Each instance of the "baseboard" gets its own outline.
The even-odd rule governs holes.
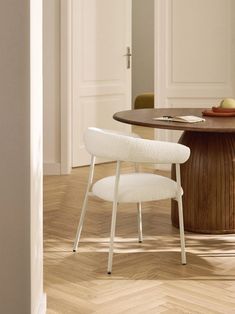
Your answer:
[[[42,314],[46,314],[47,304],[47,298],[45,292],[42,296],[40,304],[39,303],[39,308],[37,312],[34,313]]]
[[[60,175],[61,173],[61,167],[60,163],[44,163],[43,166],[43,174],[46,175]]]

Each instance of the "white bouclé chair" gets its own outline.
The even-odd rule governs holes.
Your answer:
[[[86,149],[91,155],[91,162],[87,189],[81,213],[80,219],[74,244],[74,252],[77,250],[82,228],[87,205],[88,197],[92,195],[113,203],[110,243],[108,262],[108,274],[111,274],[112,269],[113,251],[115,232],[117,208],[119,203],[138,203],[138,220],[139,242],[142,242],[142,225],[141,202],[154,201],[166,199],[176,199],[178,203],[181,249],[181,258],[182,264],[186,264],[182,200],[182,196],[183,192],[181,187],[180,170],[180,164],[186,162],[190,155],[190,149],[184,145],[173,143],[149,140],[133,137],[111,131],[94,128],[88,128],[84,137]],[[176,182],[169,178],[154,174],[137,172],[126,174],[120,174],[120,165],[122,161],[137,163],[166,164],[176,164]],[[107,177],[97,181],[92,187],[95,162],[95,157],[100,157],[117,161],[115,176]]]

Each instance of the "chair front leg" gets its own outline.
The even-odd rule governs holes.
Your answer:
[[[182,200],[182,196],[181,196],[177,198],[178,202],[178,206],[179,222],[180,235],[181,247],[181,261],[183,265],[186,265],[186,258],[185,245],[184,228],[183,213]]]
[[[115,234],[116,224],[117,206],[118,206],[117,202],[115,202],[113,203],[112,218],[111,226],[110,243],[109,251],[108,262],[108,268],[107,270],[108,274],[111,274],[112,270],[113,254],[114,242]]]
[[[115,184],[114,189],[113,206],[112,215],[111,229],[110,240],[110,244],[108,260],[108,268],[107,270],[108,274],[111,274],[112,270],[113,252],[114,241],[116,225],[116,219],[118,203],[118,188],[120,176],[120,161],[117,161],[116,174]]]
[[[142,230],[142,209],[141,202],[140,202],[138,203],[137,204],[137,211],[138,227],[138,235],[139,243],[142,243],[143,239]],[[139,163],[135,163],[135,172],[139,173],[138,172],[140,171],[140,165]]]
[[[84,200],[82,209],[80,218],[79,223],[77,230],[75,241],[74,240],[73,252],[76,252],[77,250],[80,238],[82,229],[85,216],[87,205],[89,193],[87,192],[85,196],[85,199]]]
[[[179,223],[180,234],[181,248],[181,260],[183,265],[186,265],[186,259],[185,244],[184,229],[183,210],[182,200],[181,185],[180,164],[176,164],[176,170],[177,188],[177,199],[178,205]]]
[[[91,192],[89,192],[93,181],[94,173],[95,160],[95,156],[91,156],[91,163],[90,167],[89,172],[88,182],[85,196],[81,212],[81,214],[79,222],[73,248],[73,252],[76,252],[79,242],[83,225],[84,220],[86,211],[89,194]]]
[[[139,203],[137,203],[138,219],[138,233],[139,243],[142,243],[143,241],[142,226],[142,205],[140,201]]]

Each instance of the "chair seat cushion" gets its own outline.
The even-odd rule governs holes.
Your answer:
[[[176,198],[177,192],[177,186],[176,182],[168,178],[161,176],[153,174],[145,173],[133,173],[129,174],[124,174],[120,176],[118,191],[118,202],[133,203],[143,202],[173,198]],[[111,177],[106,177],[96,182],[93,186],[92,191],[94,195],[104,200],[112,202],[114,198],[114,192],[115,176],[109,176]]]

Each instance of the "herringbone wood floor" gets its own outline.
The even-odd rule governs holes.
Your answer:
[[[137,241],[137,221],[135,205],[121,205],[118,213],[117,222],[116,253],[114,259],[113,272],[111,276],[106,275],[108,242],[111,217],[111,204],[95,199],[91,199],[81,239],[81,244],[77,253],[72,253],[72,246],[78,221],[87,178],[88,168],[73,169],[71,176],[59,176],[45,177],[44,192],[44,259],[45,290],[48,300],[48,314],[57,313],[75,313],[82,314],[95,313],[99,314],[164,313],[221,313],[226,314],[235,313],[235,236],[229,235],[212,235],[186,234],[186,238],[188,265],[184,267],[180,263],[180,255],[178,230],[172,227],[170,221],[170,201],[146,203],[143,208],[143,221],[144,241],[141,245]],[[96,178],[114,173],[114,164],[97,165]],[[124,172],[131,169],[131,165],[123,164]]]

